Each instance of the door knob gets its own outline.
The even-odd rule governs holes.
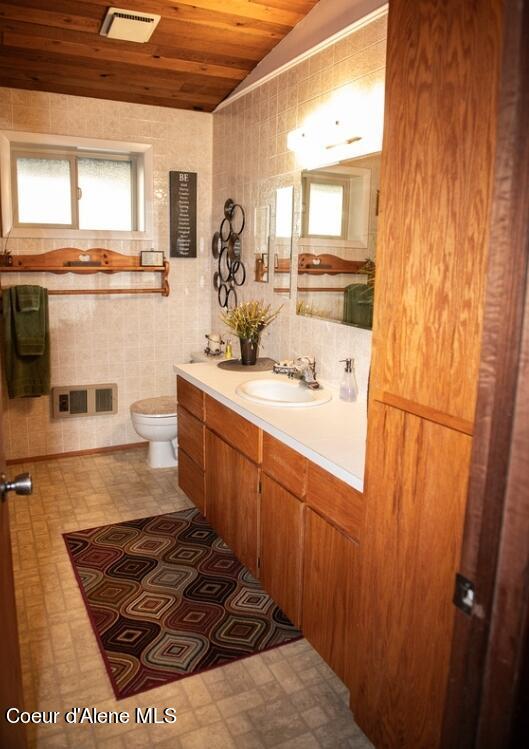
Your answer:
[[[8,481],[6,475],[2,473],[0,476],[0,494],[3,498],[7,492],[14,491],[18,495],[31,495],[33,490],[32,478],[30,473],[24,473],[17,475],[13,481]]]

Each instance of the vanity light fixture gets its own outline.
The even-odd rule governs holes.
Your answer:
[[[368,88],[353,84],[348,84],[335,91],[326,102],[310,113],[301,127],[288,133],[287,140],[287,147],[296,154],[296,159],[302,168],[311,169],[330,165],[359,156],[381,151],[384,107],[384,88],[382,83],[376,83]]]
[[[331,120],[321,117],[314,117],[312,122],[307,123],[304,127],[290,132],[287,137],[287,147],[296,154],[299,160],[306,168],[310,168],[335,162],[354,155],[354,153],[348,154],[352,146],[362,140],[362,136],[354,132],[354,124],[335,117]]]

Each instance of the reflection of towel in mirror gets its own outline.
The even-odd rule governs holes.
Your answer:
[[[372,328],[374,289],[372,285],[358,283],[348,285],[344,291],[344,303],[343,322],[356,325],[363,328]]]
[[[24,311],[19,308],[18,301],[17,286],[2,291],[3,337],[4,368],[9,397],[33,397],[50,393],[50,361],[49,338],[48,291],[39,287],[28,287],[39,290],[38,294],[22,294],[26,307]],[[38,298],[38,310],[33,309]]]

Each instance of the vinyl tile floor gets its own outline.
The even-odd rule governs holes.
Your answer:
[[[372,746],[355,723],[348,707],[348,690],[305,639],[129,698],[116,701],[61,537],[64,532],[180,510],[191,504],[178,488],[175,469],[150,470],[146,462],[146,450],[136,448],[119,452],[30,463],[10,468],[10,474],[28,469],[33,475],[34,495],[9,499],[25,700],[28,711],[61,711],[57,724],[28,726],[29,742],[31,748],[180,749],[344,749],[367,749]],[[94,725],[66,725],[62,715],[73,707],[86,707],[104,711],[128,711],[132,717],[128,724]],[[141,725],[134,721],[135,708],[175,708],[177,717],[176,723]]]

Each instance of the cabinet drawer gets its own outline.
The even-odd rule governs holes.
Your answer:
[[[313,463],[309,461],[307,493],[306,502],[311,506],[338,526],[354,539],[360,540],[363,525],[364,509],[364,499],[362,494]]]
[[[304,497],[307,489],[308,460],[301,455],[266,433],[263,433],[263,471],[297,497]]]
[[[205,515],[205,475],[202,469],[180,448],[178,451],[178,483],[180,487],[202,513]]]
[[[204,392],[188,382],[178,375],[177,380],[177,402],[184,407],[192,414],[201,421],[204,421]]]
[[[254,425],[230,409],[224,406],[206,394],[206,421],[208,428],[221,436],[223,440],[237,449],[255,463],[259,463],[261,456],[261,431]]]
[[[186,409],[179,405],[177,409],[178,443],[179,448],[185,451],[192,460],[203,469],[205,464],[204,458],[205,454],[205,429],[204,424],[188,412]]]

